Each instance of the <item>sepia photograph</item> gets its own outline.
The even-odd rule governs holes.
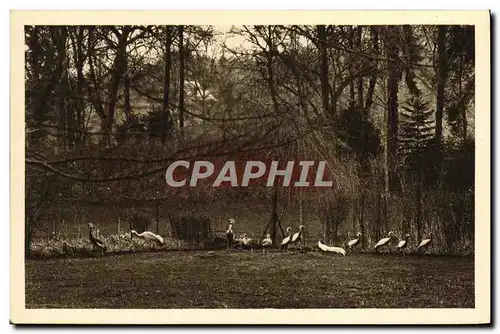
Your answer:
[[[11,188],[11,321],[15,323],[210,323],[309,324],[410,323],[490,323],[490,15],[489,11],[391,12],[239,12],[240,19],[223,11],[205,12],[55,12],[15,11],[11,13],[11,174],[18,184]]]

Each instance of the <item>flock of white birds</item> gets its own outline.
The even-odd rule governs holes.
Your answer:
[[[282,239],[280,246],[280,250],[287,250],[292,245],[296,245],[301,242],[305,243],[305,240],[303,236],[305,229],[305,225],[300,225],[298,231],[292,235],[292,227],[287,227],[287,236]],[[242,238],[235,238],[235,234],[233,229],[234,219],[230,217],[228,228],[226,232],[227,244],[227,250],[238,244],[245,246],[249,245],[251,243],[251,239],[247,238],[247,234],[243,234]],[[343,247],[330,246],[325,244],[318,240],[317,247],[322,251],[336,253],[346,256],[346,251]],[[388,236],[381,239],[375,244],[374,249],[378,250],[388,246],[390,242],[395,236],[391,230],[388,235]],[[347,248],[352,249],[361,244],[362,233],[358,232],[355,238],[347,242]],[[273,246],[273,243],[270,234],[268,234],[260,243],[264,253],[269,248]],[[405,234],[402,240],[401,239],[395,247],[399,252],[408,247],[409,234]],[[432,238],[432,233],[430,233],[428,238],[422,240],[417,247],[417,251],[423,250],[430,245]]]
[[[234,247],[247,248],[251,249],[252,241],[245,232],[240,238],[235,238],[235,233],[233,229],[234,219],[230,217],[228,228],[226,232],[227,246],[228,250]],[[305,225],[300,225],[298,231],[292,235],[292,227],[287,227],[287,236],[283,238],[279,246],[281,250],[288,250],[293,245],[299,245],[302,241],[302,246],[305,246],[305,240],[303,236],[305,229]],[[164,245],[164,240],[161,236],[149,231],[145,231],[141,233],[131,229],[131,236],[135,236],[156,243],[160,245]],[[89,223],[89,238],[94,246],[106,252],[106,246],[104,242],[94,235],[94,227],[92,223]],[[346,251],[343,247],[330,246],[325,244],[318,240],[317,247],[322,251],[336,253],[346,256]],[[374,249],[378,250],[388,246],[391,240],[396,237],[391,230],[387,236],[381,239],[375,244]],[[267,252],[269,248],[273,247],[273,242],[269,233],[265,238],[259,242],[263,252]],[[356,238],[348,241],[346,245],[348,249],[352,249],[361,244],[362,233],[357,233]],[[399,252],[408,247],[409,234],[405,234],[402,240],[401,239],[395,247]],[[433,236],[431,232],[428,237],[422,240],[417,247],[417,251],[425,250],[430,244]]]

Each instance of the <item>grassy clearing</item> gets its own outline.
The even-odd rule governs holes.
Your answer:
[[[345,257],[317,252],[301,253],[287,252],[274,252],[263,254],[259,251],[250,252],[232,251],[217,251],[211,254],[206,251],[149,253],[70,259],[26,260],[26,308],[360,308],[419,308],[438,307],[443,308],[474,307],[474,257],[372,255],[368,254],[349,254]]]

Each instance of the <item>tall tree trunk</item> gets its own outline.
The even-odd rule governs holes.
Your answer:
[[[130,99],[130,75],[127,71],[127,73],[125,73],[123,78],[124,80],[124,112],[126,116],[127,121],[131,120],[132,118],[132,113]]]
[[[421,241],[421,230],[422,210],[421,206],[422,200],[422,178],[421,157],[420,152],[418,153],[417,162],[417,179],[416,200],[416,216],[415,221],[416,219],[417,235],[417,240]]]
[[[366,194],[363,188],[361,196],[361,204],[360,211],[361,209],[360,215],[361,243],[362,250],[363,249],[365,249],[365,237],[364,218],[364,214],[365,200]]]
[[[83,90],[84,80],[83,68],[84,64],[83,43],[83,37],[84,27],[75,27],[68,30],[72,48],[72,52],[75,69],[77,74],[75,84],[74,115],[74,119],[70,125],[70,129],[75,146],[80,146],[83,137],[80,132],[74,130],[83,130],[83,121],[84,103]]]
[[[84,38],[84,34],[85,28],[81,27],[78,27],[78,31],[76,39],[76,69],[77,73],[76,92],[76,122],[77,122],[75,127],[79,130],[84,130],[84,122],[85,118],[84,113],[85,109],[84,90],[84,83],[85,79],[83,70],[84,62],[85,61],[83,52],[84,48],[83,42]],[[78,134],[77,145],[83,144],[83,136]]]
[[[334,218],[334,228],[333,243],[334,245],[337,244],[338,234],[338,228],[340,223],[339,223],[338,219],[332,217],[333,220]]]
[[[161,140],[165,145],[166,139],[166,133],[167,127],[170,128],[171,124],[171,118],[169,106],[170,75],[171,69],[171,52],[172,36],[171,27],[165,25],[165,46],[164,69],[164,74],[163,97],[163,105],[161,121]]]
[[[387,63],[388,72],[387,87],[388,92],[387,99],[387,147],[386,151],[388,182],[388,191],[399,191],[399,183],[397,175],[397,160],[398,138],[398,86],[400,78],[400,68],[397,62],[398,56],[398,46],[399,42],[398,35],[398,26],[389,26],[387,29],[386,43]]]
[[[155,203],[155,212],[156,230],[156,234],[160,234],[159,230],[160,220],[160,202],[158,199]]]
[[[69,145],[71,141],[71,134],[68,127],[71,122],[69,109],[67,105],[67,98],[70,94],[68,71],[68,64],[66,48],[67,27],[57,27],[54,32],[54,36],[60,39],[58,43],[58,49],[57,51],[62,61],[61,66],[62,66],[60,79],[54,90],[57,92],[57,106],[59,110],[59,121],[60,145],[58,148],[64,151],[69,149]]]
[[[302,197],[300,192],[297,192],[298,197],[298,201],[299,219],[299,224],[302,225],[304,224],[303,205],[303,202]]]
[[[438,27],[438,41],[437,50],[438,54],[437,65],[437,87],[435,125],[435,141],[437,157],[436,158],[436,171],[439,176],[441,168],[442,147],[442,124],[445,93],[445,88],[447,77],[446,43],[447,26],[442,25]]]
[[[328,56],[326,44],[327,42],[327,34],[325,25],[317,25],[318,45],[320,57],[320,77],[322,96],[322,102],[324,115],[330,115],[329,98],[329,91],[328,68]]]
[[[25,258],[29,258],[31,255],[32,234],[32,233],[34,222],[30,213],[29,212],[26,214],[25,221],[25,247],[24,252],[25,250]]]
[[[435,139],[436,143],[439,148],[441,143],[442,137],[442,123],[444,103],[444,95],[447,72],[446,63],[446,26],[438,26],[438,43],[437,50],[438,54],[437,71],[438,72],[436,106],[436,118]]]
[[[303,203],[303,200],[302,193],[300,190],[296,192],[298,202],[299,220],[299,224],[302,225],[304,224]],[[295,145],[296,151],[296,160],[299,161],[301,160],[301,149],[302,147],[300,138],[298,138],[296,142],[296,147]],[[291,190],[291,188],[288,189]]]
[[[180,135],[182,141],[184,137],[184,91],[185,63],[184,36],[184,26],[180,25],[179,28],[179,45],[180,67],[179,72],[180,70],[179,79],[179,121]]]
[[[184,139],[184,79],[185,63],[184,65],[186,55],[184,51],[184,26],[179,26],[179,73],[179,127],[180,131],[181,139]]]
[[[465,106],[462,109],[462,115],[461,113],[462,121],[462,133],[463,137],[462,138],[464,146],[467,140],[467,108],[465,108]],[[458,61],[459,63],[458,84],[458,90],[459,96],[462,96],[462,84],[463,64],[463,60],[461,56]]]
[[[37,56],[41,54],[41,50],[39,38],[39,31],[44,28],[39,26],[34,26],[29,29],[30,33],[26,38],[26,43],[30,52],[27,56],[25,61],[29,64],[32,70],[33,76],[32,80],[35,85],[39,83],[39,79],[41,72],[41,68],[40,63]],[[25,32],[27,32],[29,28],[25,27]]]
[[[37,97],[34,108],[34,114],[33,114],[35,121],[43,121],[46,114],[47,105],[54,94],[64,72],[64,66],[66,54],[65,50],[66,44],[67,33],[65,28],[61,28],[51,25],[50,30],[51,35],[57,54],[55,62],[55,68],[45,87],[43,87]]]
[[[362,109],[364,104],[363,99],[363,94],[364,96],[363,87],[363,78],[361,75],[358,79],[357,83],[358,99],[358,107]],[[356,30],[357,30],[357,41],[356,39],[357,44],[357,48],[359,52],[362,52],[362,26],[358,26]],[[359,60],[357,62],[358,66],[357,67],[359,73],[361,70],[361,61]]]
[[[278,192],[278,187],[275,187],[274,190],[272,200],[272,205],[271,232],[271,236],[272,244],[274,245],[278,245],[277,240],[277,233],[278,217],[277,212]]]
[[[118,93],[121,81],[126,71],[127,66],[126,51],[128,37],[131,28],[125,25],[118,39],[116,55],[112,67],[112,75],[108,84],[108,93],[105,117],[102,127],[102,131],[106,133],[105,137],[109,146],[112,134],[112,127],[118,99]]]
[[[413,61],[418,55],[413,49],[417,42],[415,41],[414,34],[414,29],[409,25],[403,25],[403,40],[401,43],[402,48],[404,57],[409,61]],[[417,95],[421,94],[421,92],[417,85],[416,76],[413,68],[409,66],[405,66],[404,68],[406,85],[409,91],[413,95]]]
[[[351,107],[355,105],[355,83],[353,79],[349,84],[350,97],[349,106]],[[354,28],[351,26],[349,26],[349,47],[352,51],[354,47]],[[348,55],[349,72],[349,76],[352,76],[354,71],[353,68],[354,63],[353,65],[354,60],[352,55]]]
[[[378,60],[372,60],[371,75],[369,80],[369,84],[366,96],[366,99],[364,109],[369,112],[373,103],[373,98],[376,84],[378,64]],[[378,39],[378,27],[370,27],[370,31],[372,42],[372,52],[375,56],[379,54]]]
[[[468,126],[467,113],[467,108],[463,107],[465,108],[462,108],[462,130],[463,138],[462,138],[464,145],[467,141],[467,130]]]
[[[106,115],[104,110],[103,103],[101,96],[100,89],[97,84],[97,79],[96,72],[94,66],[95,45],[94,40],[94,33],[95,27],[89,27],[88,38],[88,43],[87,50],[89,70],[89,80],[87,86],[90,99],[95,111],[99,117],[102,123],[105,121]]]
[[[277,113],[279,109],[275,82],[273,66],[274,61],[274,57],[277,51],[274,44],[273,31],[274,27],[269,25],[267,28],[267,35],[265,36],[266,42],[269,48],[269,49],[266,53],[267,79],[268,87],[271,98],[273,105],[273,110]]]
[[[383,212],[383,204],[382,200],[383,200],[381,191],[380,193],[378,190],[375,194],[376,196],[376,205],[375,212],[376,216],[375,223],[375,238],[379,240],[380,234],[380,229]]]
[[[69,88],[69,81],[67,67],[67,62],[65,59],[63,66],[63,74],[59,86],[58,102],[59,114],[59,131],[61,135],[60,138],[60,148],[64,151],[70,149],[71,139],[72,134],[69,130],[69,124],[73,122],[67,103],[67,97],[71,94]]]

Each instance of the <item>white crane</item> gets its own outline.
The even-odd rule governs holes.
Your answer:
[[[272,242],[271,235],[267,233],[266,238],[263,239],[261,243],[263,250],[263,254],[268,248],[272,247]]]
[[[331,252],[340,254],[344,256],[346,255],[346,253],[344,249],[340,247],[329,246],[322,243],[320,242],[322,241],[318,241],[318,247],[323,251],[327,252]]]
[[[160,245],[162,245],[164,244],[164,240],[161,236],[149,231],[145,231],[141,233],[136,232],[138,231],[132,230],[131,231],[132,235],[136,235],[138,237],[142,238],[146,240],[152,241]]]
[[[305,241],[303,237],[303,234],[305,227],[304,225],[300,225],[299,227],[299,231],[294,234],[293,235],[290,243],[292,244],[296,244],[300,242],[301,241]]]
[[[420,249],[424,250],[429,246],[432,240],[433,233],[431,232],[429,235],[429,237],[421,241],[417,248],[417,251],[422,250]]]
[[[387,237],[380,239],[374,247],[375,251],[376,250],[382,247],[387,245],[390,241],[394,235],[395,234],[391,231],[390,230]]]
[[[354,247],[360,243],[361,237],[362,234],[359,231],[357,234],[357,238],[353,239],[348,242],[348,244],[347,244],[349,249]]]
[[[94,236],[93,231],[94,227],[92,223],[88,223],[89,231],[89,238],[92,243],[94,246],[100,248],[104,253],[107,249],[104,242],[98,238],[99,237]]]
[[[292,230],[291,227],[288,227],[287,230],[288,235],[282,241],[280,247],[282,249],[288,249],[288,247],[290,243],[292,238],[291,231]]]
[[[235,222],[236,221],[232,218],[230,218],[229,221],[229,226],[226,232],[227,244],[227,248],[228,250],[233,247],[234,237],[234,232],[232,228],[232,226]]]
[[[410,238],[410,234],[406,234],[403,239],[399,241],[398,245],[395,247],[399,250],[402,250],[407,247],[409,238]],[[403,255],[405,254],[403,251]]]

